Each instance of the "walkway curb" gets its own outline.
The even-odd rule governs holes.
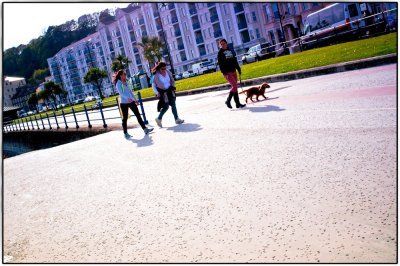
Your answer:
[[[245,80],[241,81],[243,86],[247,86],[258,85],[264,82],[270,83],[293,80],[300,79],[322,75],[330,74],[365,68],[373,67],[387,64],[398,63],[397,54],[392,54],[363,59],[341,63],[327,66],[308,69],[285,73]],[[183,96],[196,94],[214,91],[224,90],[228,90],[231,86],[228,84],[221,84],[219,85],[211,86],[202,88],[178,92],[175,94],[178,96]],[[142,99],[144,101],[149,101],[159,99],[156,97],[150,97]]]

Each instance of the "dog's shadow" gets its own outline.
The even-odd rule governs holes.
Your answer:
[[[154,143],[151,136],[146,134],[142,139],[135,139],[131,138],[129,139],[132,143],[136,143],[137,145],[137,147],[144,147],[149,146],[153,144],[154,144]]]
[[[175,132],[193,132],[197,131],[202,130],[201,126],[199,124],[191,123],[185,123],[178,125],[165,128],[168,130],[173,130]]]
[[[274,100],[280,98],[278,97],[267,97],[265,100],[264,98],[260,100],[256,100],[252,101],[249,99],[247,103],[246,101],[246,104],[257,103],[257,102],[261,102],[269,100]]]
[[[247,109],[252,112],[279,112],[287,110],[282,108],[281,108],[278,106],[270,105],[266,105],[268,106],[252,107],[248,107]]]

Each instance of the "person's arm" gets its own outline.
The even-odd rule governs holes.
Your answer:
[[[159,93],[156,87],[155,80],[155,74],[153,77],[152,84],[152,88],[158,98],[159,94]]]
[[[218,63],[221,71],[225,76],[225,71],[224,73],[225,67],[225,58],[224,54],[220,51],[218,53]]]

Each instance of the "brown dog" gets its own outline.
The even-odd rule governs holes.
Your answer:
[[[261,96],[265,98],[263,99],[267,99],[264,94],[265,94],[265,90],[271,87],[266,83],[265,82],[260,85],[261,86],[253,87],[252,87],[248,89],[241,92],[239,93],[246,93],[246,104],[247,102],[247,101],[250,97],[250,100],[254,102],[252,98],[254,97],[252,96],[256,96],[257,102],[260,95]]]

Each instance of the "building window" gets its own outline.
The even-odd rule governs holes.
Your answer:
[[[227,26],[228,30],[231,30],[231,25],[230,20],[227,20]]]
[[[271,42],[274,46],[276,44],[275,37],[273,31],[269,31],[270,38],[271,40]]]
[[[259,39],[260,37],[260,33],[258,28],[255,29],[256,34],[256,38]]]
[[[291,12],[291,8],[290,3],[287,3],[287,14],[289,15],[293,14]]]
[[[308,10],[308,4],[307,3],[303,3],[303,10]]]
[[[191,40],[190,36],[187,36],[187,40],[189,44],[191,44]]]
[[[274,16],[275,19],[279,19],[280,15],[279,17],[279,13],[278,4],[277,3],[273,3],[272,5],[272,9]]]
[[[189,50],[191,51],[191,58],[192,58],[196,57],[194,55],[194,51],[193,50]]]
[[[188,27],[187,22],[184,22],[185,30],[188,30]]]
[[[249,30],[250,38],[252,41],[254,39],[253,32],[252,30]]]
[[[230,43],[234,44],[232,43],[234,43],[234,39],[233,36],[230,36]]]
[[[203,30],[203,34],[206,39],[207,36],[206,35],[207,31],[205,30]]]
[[[250,13],[252,14],[252,18],[253,22],[256,22],[257,20],[256,13],[254,12]]]
[[[294,9],[294,14],[296,14],[294,15],[299,14],[299,9],[298,5],[300,5],[298,3],[294,3],[293,5]]]

